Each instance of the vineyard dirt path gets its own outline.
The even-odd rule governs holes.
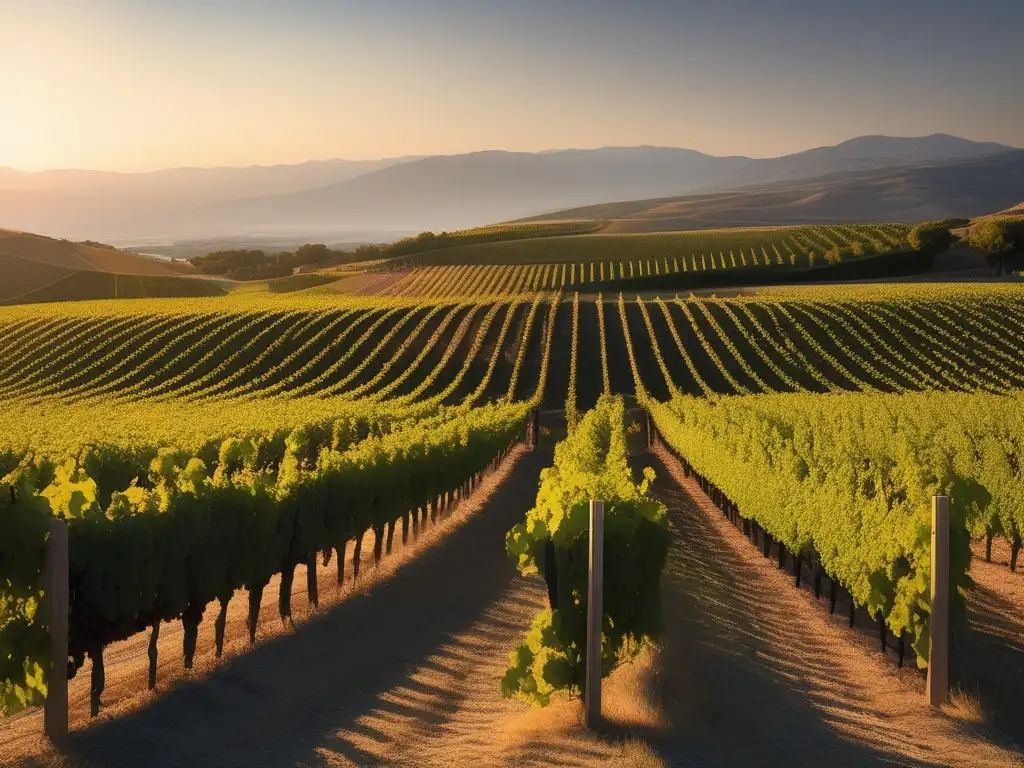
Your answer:
[[[134,706],[73,732],[67,758],[44,754],[12,763],[19,766],[68,765],[96,768],[183,766],[474,766],[728,766],[820,765],[1019,766],[1021,755],[991,744],[992,734],[925,707],[917,674],[898,671],[806,593],[792,589],[791,580],[759,556],[662,451],[641,460],[659,473],[653,492],[669,506],[673,542],[663,583],[666,631],[662,648],[615,672],[604,684],[608,727],[600,737],[579,727],[580,702],[561,702],[540,712],[501,697],[497,685],[508,651],[546,599],[541,581],[519,576],[503,552],[503,534],[533,503],[540,469],[551,462],[550,450],[517,454],[437,530],[443,533],[372,585],[301,621],[300,630],[272,635],[250,651],[204,667],[195,680],[180,680]],[[122,666],[135,659],[131,677],[145,679],[145,660],[126,653]],[[229,638],[241,644],[244,626],[229,627]]]
[[[973,727],[950,712],[935,713],[924,701],[924,685],[918,672],[897,669],[863,634],[849,630],[839,615],[829,616],[825,599],[816,601],[810,591],[793,589],[793,577],[765,559],[684,474],[678,462],[660,447],[648,460],[660,477],[652,490],[669,508],[674,543],[666,569],[665,638],[660,654],[657,687],[672,738],[655,745],[670,764],[720,766],[813,765],[844,766],[900,765],[917,766],[1024,766],[1024,755],[1003,735],[987,727]]]
[[[1024,717],[1022,713],[1021,692],[1024,688],[1024,571],[1019,566],[1016,573],[1009,571],[1010,547],[1004,539],[997,539],[993,545],[992,562],[985,562],[984,542],[976,542],[973,547],[974,558],[970,572],[976,586],[967,601],[969,628],[963,637],[954,639],[951,667],[964,689],[980,697],[994,724],[1018,743],[1024,744]]]
[[[278,617],[279,576],[272,579],[263,593],[256,649],[249,647],[246,626],[246,592],[240,589],[228,607],[223,661],[215,660],[213,630],[216,605],[209,605],[200,626],[194,670],[183,672],[181,654],[183,636],[180,622],[162,623],[159,641],[158,685],[155,692],[146,691],[148,632],[105,648],[106,682],[100,719],[88,719],[90,663],[88,659],[69,686],[71,738],[67,755],[58,755],[42,737],[42,710],[31,710],[0,723],[0,766],[151,765],[152,750],[147,747],[136,754],[114,747],[108,762],[105,744],[117,741],[107,733],[122,728],[143,730],[151,724],[146,708],[160,708],[184,717],[181,726],[163,734],[172,743],[196,724],[187,710],[193,696],[222,696],[241,680],[235,694],[267,695],[305,676],[315,678],[319,669],[303,662],[285,670],[288,679],[261,681],[260,665],[310,658],[324,660],[344,656],[345,646],[339,639],[365,644],[349,649],[345,664],[363,665],[367,648],[387,648],[390,641],[366,635],[367,611],[380,611],[383,618],[379,631],[416,640],[401,616],[407,602],[417,611],[432,602],[429,592],[452,603],[442,615],[475,608],[472,602],[461,608],[458,602],[480,594],[484,586],[518,577],[503,551],[503,531],[523,516],[535,496],[538,470],[550,461],[550,454],[530,454],[518,446],[467,500],[456,503],[453,515],[429,526],[415,542],[404,548],[397,533],[394,540],[395,556],[384,558],[376,571],[372,565],[373,534],[368,532],[362,546],[362,573],[357,585],[352,580],[354,546],[347,546],[344,588],[336,586],[336,559],[319,573],[320,610],[312,609],[306,598],[306,566],[297,567],[292,589],[293,628],[283,625]],[[492,577],[491,583],[470,580],[468,592],[458,581],[459,565],[450,561],[452,552],[462,553],[465,571],[477,575],[479,559]],[[355,676],[331,692],[323,691],[324,700],[351,695]],[[206,743],[210,765],[220,765],[215,740]],[[495,543],[480,554],[471,543],[478,538]],[[180,750],[169,749],[165,765],[184,759]],[[530,582],[518,586],[529,603]],[[497,530],[478,530],[484,518]],[[496,490],[509,488],[501,496],[509,501],[494,500]],[[434,616],[427,616],[418,626],[430,626]],[[247,701],[235,716],[244,719]],[[382,670],[391,663],[390,658],[381,658]],[[278,765],[272,758],[260,764]]]

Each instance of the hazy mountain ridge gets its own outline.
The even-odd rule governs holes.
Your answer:
[[[291,193],[342,181],[395,164],[420,159],[410,157],[363,161],[337,159],[286,165],[204,168],[183,167],[140,173],[122,173],[71,169],[27,173],[0,166],[0,226],[72,237],[101,236],[109,232],[124,232],[138,235],[163,228],[189,230],[184,211],[233,199]]]
[[[628,201],[566,209],[522,220],[529,221],[572,219],[601,219],[610,221],[604,232],[630,233],[743,226],[770,226],[807,223],[911,222],[955,216],[974,217],[1015,205],[1024,193],[1024,151],[1016,150],[962,160],[837,173],[796,181],[749,185],[739,188],[683,196]]]
[[[174,232],[182,235],[233,234],[279,230],[453,229],[519,218],[554,210],[626,200],[681,196],[704,190],[722,190],[887,167],[952,162],[985,156],[1011,149],[998,144],[975,142],[942,134],[915,138],[867,136],[778,158],[715,157],[687,149],[648,146],[561,150],[533,153],[493,150],[456,155],[400,158],[375,161],[320,161],[289,166],[206,169],[181,168],[142,174],[111,174],[83,171],[52,171],[29,175],[0,168],[0,226],[78,237],[123,233],[128,238],[153,232]]]
[[[316,160],[295,164],[255,165],[240,167],[179,167],[146,172],[128,173],[74,169],[25,172],[0,166],[0,190],[32,190],[75,195],[122,189],[165,196],[185,187],[196,194],[227,199],[291,192],[334,183],[395,164],[421,159],[415,156],[359,161],[340,159]]]
[[[436,156],[372,172],[338,184],[294,194],[231,202],[195,213],[238,224],[261,220],[317,227],[328,223],[390,225],[408,229],[455,229],[508,218],[508,212],[529,212],[576,202],[598,202],[641,195],[674,193],[683,187],[715,183],[726,168],[730,171],[749,161],[745,158],[714,158],[694,151],[666,148],[640,147],[591,150],[566,150],[544,154],[489,151],[450,156]]]
[[[728,186],[785,181],[816,177],[837,172],[866,170],[878,168],[973,158],[1008,151],[1014,148],[991,142],[975,142],[946,134],[934,134],[929,136],[910,138],[874,135],[857,137],[833,146],[816,148],[788,156],[756,160],[741,168],[738,173],[724,180],[723,186]]]
[[[607,147],[595,150],[565,150],[540,154],[490,151],[451,156],[435,156],[370,173],[328,187],[269,198],[232,202],[196,213],[207,220],[230,222],[232,226],[243,226],[260,220],[314,227],[329,223],[387,225],[413,229],[455,229],[562,208],[610,201],[678,195],[705,189],[726,189],[758,182],[788,180],[827,173],[938,160],[955,160],[992,154],[1007,149],[997,144],[982,144],[939,134],[919,139],[858,138],[834,147],[820,148],[782,158],[763,160],[740,157],[717,158],[691,150],[655,147]]]

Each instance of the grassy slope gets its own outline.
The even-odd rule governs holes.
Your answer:
[[[54,264],[13,256],[0,252],[0,302],[12,301],[35,291],[43,290],[48,286],[68,277],[79,273],[80,270]]]
[[[245,281],[235,283],[231,289],[231,293],[240,294],[265,293],[290,293],[326,285],[338,280],[337,275],[315,272],[288,276],[269,280]]]
[[[0,253],[24,259],[75,270],[92,270],[120,274],[137,274],[159,276],[173,276],[193,272],[187,265],[164,262],[139,256],[133,253],[98,247],[33,234],[0,229]]]
[[[167,263],[130,253],[59,240],[28,233],[0,230],[0,303],[20,303],[132,297],[176,297],[220,295],[224,291],[213,282],[184,277],[193,271],[187,265]]]
[[[177,298],[215,296],[223,295],[224,291],[217,281],[189,277],[138,275],[121,275],[95,271],[70,271],[56,281],[42,284],[33,290],[5,298],[0,298],[0,304],[18,304],[132,298]]]
[[[144,257],[131,253],[82,245],[77,245],[78,252],[98,270],[116,274],[128,274],[160,276],[193,275],[196,271],[186,262],[180,261],[170,262]]]

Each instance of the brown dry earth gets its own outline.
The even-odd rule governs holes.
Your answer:
[[[356,295],[376,295],[386,291],[407,277],[411,273],[398,271],[385,273],[369,273],[342,278],[323,287],[335,292]]]
[[[603,687],[608,726],[598,735],[579,726],[579,701],[564,701],[540,711],[500,697],[498,682],[511,647],[546,600],[541,581],[519,576],[503,552],[503,533],[523,516],[535,498],[539,472],[551,459],[550,450],[516,454],[448,519],[384,564],[380,576],[356,590],[333,591],[334,565],[321,574],[321,589],[334,607],[296,612],[299,631],[281,630],[276,614],[276,588],[267,589],[258,647],[244,654],[244,600],[233,601],[228,633],[231,658],[217,664],[212,658],[212,615],[201,627],[199,662],[191,680],[180,675],[180,628],[166,624],[161,636],[161,683],[156,696],[145,691],[145,637],[111,648],[104,717],[88,725],[85,716],[87,667],[72,684],[73,732],[65,757],[43,748],[37,711],[0,728],[0,763],[20,766],[70,765],[95,767],[162,766],[626,766],[1001,766],[1024,765],[1022,755],[999,732],[926,707],[920,674],[896,668],[865,635],[851,630],[758,553],[682,474],[677,462],[660,450],[645,460],[659,473],[654,492],[669,506],[673,542],[663,582],[666,630],[661,648],[616,671]],[[1021,631],[1020,609],[991,640],[997,645]],[[305,608],[304,574],[296,574],[295,606]],[[1010,572],[990,566],[1000,588]]]
[[[308,696],[311,709],[326,707],[333,698],[342,706],[351,706],[348,696],[370,685],[351,670],[390,676],[403,665],[392,666],[391,645],[412,644],[403,651],[415,659],[427,649],[431,634],[413,631],[433,624],[443,634],[446,624],[433,617],[443,615],[447,622],[472,621],[459,615],[461,611],[475,612],[479,604],[460,599],[456,586],[464,575],[454,554],[475,554],[479,560],[505,567],[503,575],[516,574],[503,551],[503,533],[477,531],[480,522],[493,519],[479,513],[494,506],[493,494],[511,472],[518,483],[535,484],[527,496],[533,501],[539,469],[532,454],[521,463],[522,449],[516,449],[497,472],[486,478],[471,497],[457,504],[453,515],[431,527],[405,549],[396,534],[395,553],[371,574],[373,535],[369,532],[362,546],[362,572],[358,586],[352,584],[352,543],[347,550],[344,587],[338,589],[336,561],[319,571],[320,609],[315,611],[307,602],[305,567],[297,568],[292,593],[294,628],[283,625],[277,611],[278,577],[264,591],[256,648],[249,648],[246,629],[246,594],[241,590],[230,603],[223,661],[214,658],[213,620],[217,607],[209,607],[200,628],[194,670],[183,671],[181,622],[163,623],[159,641],[158,685],[155,692],[146,691],[148,635],[139,635],[105,649],[106,685],[100,719],[89,721],[88,712],[89,662],[69,684],[71,738],[67,752],[70,765],[185,765],[197,754],[205,756],[205,765],[221,765],[232,741],[258,726],[263,735],[286,742],[296,736],[284,723],[305,728],[299,710],[288,715],[273,729],[262,718],[276,722],[280,708],[290,709]],[[34,709],[0,725],[0,766],[64,764],[41,740],[42,712]],[[250,752],[241,755],[237,765],[291,765],[287,757],[271,751],[254,763],[266,744],[255,733]],[[499,528],[514,515],[522,516],[529,505],[524,499],[497,524]],[[219,714],[205,713],[206,706],[220,710],[224,696],[245,698],[246,703],[224,704]],[[211,719],[226,729],[224,738],[203,726]],[[478,586],[469,585],[467,597],[494,585],[482,579]],[[123,728],[139,734],[143,747],[130,735],[118,746]],[[201,729],[209,740],[186,745]],[[478,549],[471,544],[477,536],[493,544]],[[379,613],[382,622],[369,619],[367,612]],[[379,659],[379,664],[366,666],[366,658]],[[233,719],[231,726],[221,722],[221,716]],[[193,696],[205,703],[197,707]]]
[[[924,702],[924,681],[916,670],[898,670],[890,658],[881,654],[874,636],[847,628],[844,609],[830,617],[826,600],[815,600],[811,591],[794,589],[792,575],[777,568],[774,559],[765,559],[682,472],[677,462],[660,448],[649,460],[660,476],[654,491],[670,509],[670,524],[677,537],[666,570],[665,622],[668,628],[662,650],[659,684],[671,729],[671,742],[656,745],[671,764],[722,766],[800,765],[817,766],[1024,766],[1024,755],[1006,736],[984,725],[973,726],[951,712],[935,712]],[[1024,603],[1020,604],[1014,621],[1018,631],[1024,626]]]
[[[1024,622],[1024,569],[1014,573],[1009,570],[1010,548],[1005,540],[995,540],[993,547],[991,564],[984,561],[984,544],[974,544],[971,575],[976,585],[967,602],[968,626],[957,631],[951,657],[952,673],[964,689],[981,700],[992,723],[1018,743],[1024,745]]]

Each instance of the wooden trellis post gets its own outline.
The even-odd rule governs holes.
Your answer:
[[[603,600],[603,526],[604,508],[603,501],[590,500],[589,567],[588,582],[587,633],[585,679],[585,724],[588,728],[595,727],[601,720],[601,667]]]
[[[949,589],[949,498],[945,496],[933,496],[931,562],[931,608],[929,642],[929,656],[926,689],[927,697],[931,706],[938,707],[947,701],[948,686],[949,606],[950,602]]]

